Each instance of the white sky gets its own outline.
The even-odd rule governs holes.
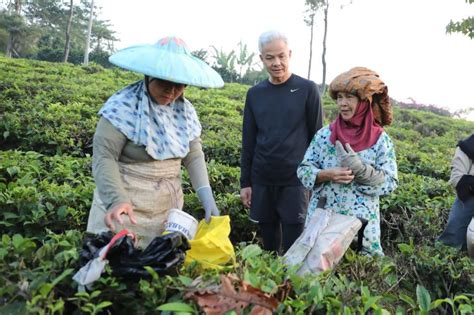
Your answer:
[[[402,102],[411,97],[418,103],[433,104],[453,111],[461,108],[474,107],[474,40],[462,34],[445,34],[445,27],[451,19],[456,21],[474,14],[474,4],[470,5],[463,0],[361,0],[345,1],[346,5],[341,9],[336,3],[342,0],[332,0],[328,21],[327,55],[327,84],[340,73],[356,66],[363,66],[376,70],[388,86],[390,96]],[[278,29],[288,34],[292,53],[291,71],[306,78],[309,58],[309,28],[303,22],[304,0],[242,0],[238,1],[214,0],[134,0],[132,6],[130,1],[96,0],[96,4],[102,7],[100,18],[109,19],[120,40],[115,47],[120,49],[134,44],[154,43],[161,37],[172,35],[180,37],[186,42],[191,50],[205,49],[214,46],[225,51],[238,50],[237,43],[242,40],[252,52],[258,52],[257,41],[261,32],[271,29]],[[322,82],[322,67],[321,62],[323,21],[320,15],[316,25],[313,47],[313,61],[311,79],[318,83]]]

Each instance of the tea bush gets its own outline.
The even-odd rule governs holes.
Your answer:
[[[59,233],[68,228],[83,230],[85,226],[86,215],[90,207],[92,192],[94,187],[90,172],[91,167],[90,158],[77,158],[57,155],[50,157],[35,152],[1,151],[0,156],[0,207],[2,211],[0,215],[0,231],[4,234],[12,235],[16,233],[26,236],[42,239],[47,231],[54,231]]]
[[[89,292],[79,292],[71,277],[77,268],[78,259],[94,188],[91,172],[91,145],[99,107],[116,91],[142,77],[134,73],[92,65],[86,67],[0,57],[0,235],[0,314],[151,314],[159,312],[158,307],[173,301],[197,313],[197,304],[184,298],[187,290],[218,285],[220,275],[230,272],[266,293],[279,297],[282,301],[276,312],[280,314],[324,314],[329,313],[392,314],[468,314],[474,312],[474,263],[462,252],[434,242],[444,227],[455,193],[447,181],[450,175],[450,163],[456,143],[474,131],[474,123],[411,109],[394,107],[394,123],[386,129],[395,144],[399,171],[399,187],[393,194],[381,198],[382,242],[387,257],[376,259],[358,255],[350,249],[334,270],[317,275],[297,276],[292,268],[288,269],[279,258],[260,249],[256,226],[248,218],[248,210],[241,205],[239,194],[241,127],[245,96],[249,86],[227,83],[224,88],[210,90],[187,87],[186,96],[196,107],[203,129],[202,136],[210,180],[220,210],[231,217],[231,239],[237,251],[237,265],[218,271],[202,271],[195,264],[181,269],[178,277],[159,277],[151,271],[150,279],[134,282],[112,276],[109,267]],[[191,186],[187,172],[183,168],[182,177],[186,211],[201,219],[204,212]],[[337,116],[337,105],[325,94],[323,98],[326,125]]]
[[[411,238],[417,242],[421,241],[433,243],[436,238],[445,225],[447,214],[454,200],[454,194],[452,189],[447,182],[424,176],[400,173],[399,186],[395,193],[382,198],[381,204],[382,222],[382,238],[392,241],[408,242]]]

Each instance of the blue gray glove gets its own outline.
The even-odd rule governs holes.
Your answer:
[[[197,195],[205,211],[205,219],[206,223],[210,223],[211,216],[219,216],[220,214],[214,199],[211,188],[207,186],[208,187],[202,187],[198,189],[197,190]]]
[[[354,152],[349,143],[346,143],[346,150],[343,146],[337,139],[336,144],[336,148],[337,154],[341,160],[341,166],[350,168],[352,171],[354,176],[354,180],[360,184],[365,185],[375,186],[381,184],[385,181],[385,176],[384,172],[362,162],[362,161],[356,152]]]

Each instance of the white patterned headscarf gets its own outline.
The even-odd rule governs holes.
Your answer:
[[[136,144],[145,146],[147,153],[156,160],[162,160],[174,158],[184,158],[189,151],[189,142],[200,136],[202,129],[195,110],[191,103],[183,97],[178,98],[176,101],[168,105],[159,105],[152,101],[145,86],[144,79],[128,86],[111,96],[105,103],[99,113],[127,137],[131,141]]]

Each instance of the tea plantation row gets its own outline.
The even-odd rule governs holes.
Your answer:
[[[0,314],[95,314],[99,313],[126,314],[156,314],[160,305],[173,301],[187,304],[197,311],[197,306],[184,298],[184,293],[195,285],[205,287],[219,282],[218,274],[230,272],[268,293],[277,296],[287,288],[277,312],[285,314],[360,313],[472,313],[474,306],[474,263],[462,252],[434,243],[444,226],[455,194],[448,183],[451,158],[458,141],[474,131],[474,123],[440,116],[422,111],[395,108],[394,124],[386,129],[395,143],[400,177],[399,189],[381,200],[382,236],[386,257],[379,259],[358,256],[350,250],[335,270],[318,276],[300,278],[286,268],[278,258],[260,250],[255,235],[256,228],[248,219],[248,212],[239,201],[239,167],[242,115],[247,85],[229,84],[218,90],[207,90],[188,87],[186,97],[195,105],[203,127],[203,144],[208,166],[210,179],[221,213],[230,215],[232,228],[231,238],[237,250],[238,265],[218,271],[202,272],[195,266],[183,269],[179,277],[155,277],[135,283],[106,274],[94,286],[94,292],[80,293],[71,278],[76,268],[94,185],[91,175],[91,144],[99,108],[112,93],[141,77],[133,73],[92,65],[83,67],[0,57],[0,235]],[[184,171],[185,210],[200,218],[204,213]],[[333,101],[324,97],[325,123],[336,117],[337,110]]]

